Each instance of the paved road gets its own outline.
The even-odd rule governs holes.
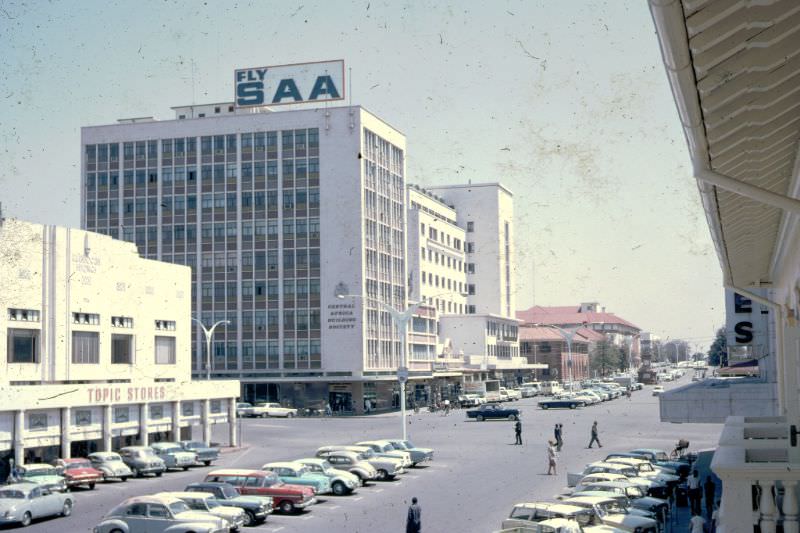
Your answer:
[[[298,516],[273,515],[260,527],[246,530],[261,533],[327,532],[355,533],[403,531],[406,510],[412,496],[417,496],[422,506],[424,531],[481,533],[496,530],[515,502],[550,499],[565,487],[566,471],[580,470],[588,462],[604,457],[605,452],[622,451],[645,446],[670,450],[679,438],[689,439],[692,450],[715,446],[722,426],[709,424],[666,424],[659,421],[657,400],[647,388],[634,394],[632,400],[621,399],[574,411],[537,409],[535,399],[527,399],[513,404],[522,410],[524,446],[513,446],[513,425],[506,421],[467,422],[463,412],[455,411],[445,418],[439,414],[421,413],[410,417],[409,436],[419,446],[436,448],[436,458],[429,466],[415,469],[393,482],[378,483],[362,488],[354,495],[342,497],[327,496],[322,503]],[[399,435],[400,419],[397,413],[360,418],[308,419],[255,419],[243,421],[245,449],[225,454],[217,466],[257,468],[265,462],[311,456],[318,446]],[[209,468],[198,468],[187,472],[170,473],[159,479],[144,479],[98,485],[95,491],[75,492],[76,505],[73,517],[48,520],[34,524],[26,531],[52,533],[54,528],[67,532],[88,531],[112,507],[128,496],[167,490],[180,490],[190,482],[202,479]],[[557,476],[545,476],[545,446],[556,422],[564,423],[564,445]],[[592,420],[598,420],[603,449],[586,449]]]

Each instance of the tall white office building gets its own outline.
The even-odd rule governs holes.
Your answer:
[[[273,112],[266,108],[241,108],[227,103],[176,108],[174,120],[128,119],[112,124],[82,128],[82,227],[136,244],[142,256],[192,267],[192,314],[208,326],[226,319],[213,336],[212,378],[240,378],[245,401],[276,400],[296,405],[331,404],[335,408],[360,411],[366,403],[380,409],[399,401],[395,376],[404,345],[382,303],[403,311],[406,307],[405,220],[405,135],[358,105]],[[192,333],[192,368],[197,376],[206,373],[203,335],[196,326]]]

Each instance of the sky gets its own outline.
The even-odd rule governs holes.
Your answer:
[[[172,119],[171,106],[232,100],[234,69],[342,58],[351,72],[352,98],[406,134],[407,181],[421,185],[499,181],[514,191],[515,205],[517,308],[594,302],[663,338],[682,338],[707,349],[725,317],[720,265],[711,239],[647,5],[640,1],[381,1],[333,2],[136,1],[28,2],[0,0],[0,200],[4,214],[42,223],[79,227],[80,199],[80,128],[138,116]]]

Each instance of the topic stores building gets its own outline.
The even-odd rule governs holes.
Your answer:
[[[12,456],[19,463],[75,456],[160,440],[193,437],[209,442],[212,425],[235,420],[235,398],[240,394],[237,381],[192,382],[190,371],[190,269],[140,258],[134,245],[93,233],[8,219],[0,221],[0,337],[0,464],[3,469]],[[236,442],[235,424],[228,424],[231,444]]]
[[[328,402],[344,410],[360,410],[368,399],[375,408],[386,408],[399,401],[396,377],[403,343],[382,303],[403,310],[407,303],[405,283],[405,138],[401,133],[359,106],[301,109],[273,112],[266,108],[240,109],[229,103],[176,108],[175,120],[136,119],[82,129],[82,226],[135,244],[142,256],[191,267],[191,311],[207,326],[224,319],[230,323],[215,330],[210,373],[214,379],[241,379],[241,398],[247,401],[279,401],[299,406]],[[196,327],[190,336],[193,373],[205,376],[202,333]]]

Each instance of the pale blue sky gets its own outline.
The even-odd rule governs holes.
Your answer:
[[[408,180],[423,185],[475,181],[501,181],[514,191],[516,208],[518,305],[565,305],[597,300],[610,310],[661,336],[683,337],[706,346],[725,316],[720,271],[704,217],[646,3],[639,1],[380,2],[164,2],[20,2],[0,0],[0,196],[5,214],[39,222],[76,226],[79,222],[79,127],[114,122],[117,118],[139,116],[172,117],[169,106],[231,100],[234,68],[340,58],[352,69],[353,102],[365,106],[408,135]]]

